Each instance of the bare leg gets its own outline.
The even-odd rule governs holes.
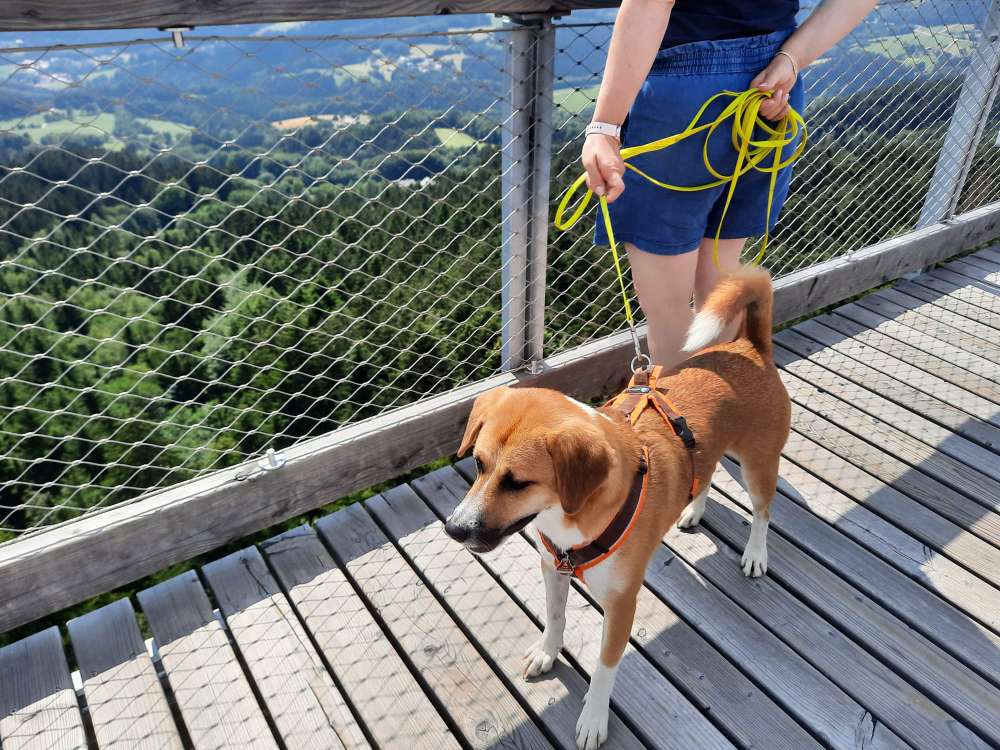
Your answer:
[[[626,243],[635,288],[648,325],[648,345],[653,363],[671,368],[688,356],[680,351],[693,318],[690,304],[693,292],[698,256],[697,252],[666,256],[643,252],[630,244]]]
[[[585,698],[585,705],[577,724],[577,745],[580,750],[595,750],[607,737],[609,703],[619,665],[633,625],[636,603],[636,591],[611,597],[605,607],[601,653],[599,662],[592,675],[589,689]]]
[[[699,247],[694,292],[695,312],[699,311],[710,293],[721,278],[739,267],[740,257],[746,243],[746,238],[720,240],[718,254],[720,267],[716,267],[713,258],[713,249],[714,239],[704,237]],[[731,341],[738,335],[743,316],[725,329],[720,337],[720,342]]]
[[[767,572],[768,560],[766,543],[770,517],[769,506],[775,494],[779,468],[779,460],[777,456],[771,458],[745,460],[741,458],[741,463],[745,485],[753,506],[753,515],[750,536],[742,557],[742,569],[747,577],[757,577]]]
[[[565,615],[569,586],[569,577],[558,573],[549,565],[543,561],[541,565],[546,594],[546,624],[543,634],[525,653],[524,658],[523,673],[525,677],[533,677],[549,671],[553,666],[563,645],[563,639],[566,620]]]

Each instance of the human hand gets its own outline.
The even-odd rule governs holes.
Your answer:
[[[761,104],[759,110],[760,115],[770,120],[775,121],[779,120],[787,114],[789,107],[789,95],[797,80],[796,67],[786,54],[779,54],[774,57],[769,65],[752,80],[750,87],[763,91],[770,91],[772,96]]]
[[[581,159],[587,175],[586,180],[588,186],[597,196],[606,196],[609,203],[617,199],[625,189],[623,178],[625,166],[620,154],[620,144],[617,139],[610,136],[595,133],[587,136],[583,147]]]

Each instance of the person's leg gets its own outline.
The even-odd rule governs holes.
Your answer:
[[[713,258],[714,238],[706,237],[701,241],[697,254],[697,265],[694,286],[694,311],[697,313],[719,280],[739,267],[740,259],[747,238],[731,239],[720,239],[718,249],[719,268],[715,264]],[[720,342],[730,341],[736,337],[742,323],[742,316],[726,329],[720,337]]]
[[[626,243],[636,293],[648,325],[648,341],[649,353],[654,365],[662,365],[667,368],[673,367],[688,356],[680,351],[693,317],[690,303],[694,288],[695,276],[699,253],[693,251],[677,255],[659,255],[642,251],[630,244]]]

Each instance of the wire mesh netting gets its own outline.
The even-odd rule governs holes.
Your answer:
[[[510,129],[508,49],[522,29],[478,16],[430,31],[362,35],[269,28],[245,36],[190,36],[182,49],[163,37],[69,47],[0,38],[0,340],[5,364],[0,409],[0,535],[13,536],[129,499],[491,375],[500,369],[501,244],[504,128]],[[766,263],[780,276],[913,229],[986,9],[977,2],[882,4],[863,27],[807,72],[811,140]],[[550,232],[544,349],[552,354],[622,328],[623,322],[610,263],[583,227],[566,235]],[[613,17],[608,12],[565,19],[556,29],[552,195],[557,196],[578,172],[579,137],[595,100]],[[995,108],[971,169],[960,209],[995,201],[998,171]]]

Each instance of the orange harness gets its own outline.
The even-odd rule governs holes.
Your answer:
[[[658,381],[662,374],[663,366],[655,366],[648,369],[640,369],[635,371],[628,387],[617,396],[605,404],[601,409],[614,409],[623,414],[634,427],[645,410],[652,405],[683,443],[688,453],[691,465],[692,483],[689,492],[689,499],[693,499],[698,492],[699,486],[694,459],[696,440],[685,419],[666,395],[668,389],[658,386]]]
[[[629,495],[607,528],[595,540],[561,551],[542,531],[538,531],[541,541],[552,557],[557,572],[584,580],[583,572],[595,566],[613,554],[627,539],[633,530],[645,502],[649,473],[649,451],[643,446],[643,456]],[[651,405],[655,408],[685,445],[691,460],[692,482],[689,499],[697,494],[699,484],[695,474],[694,453],[696,444],[694,436],[686,422],[666,396],[665,389],[656,387],[663,367],[657,366],[647,370],[636,370],[627,389],[600,408],[605,409],[612,408],[624,414],[634,428],[643,411]]]

